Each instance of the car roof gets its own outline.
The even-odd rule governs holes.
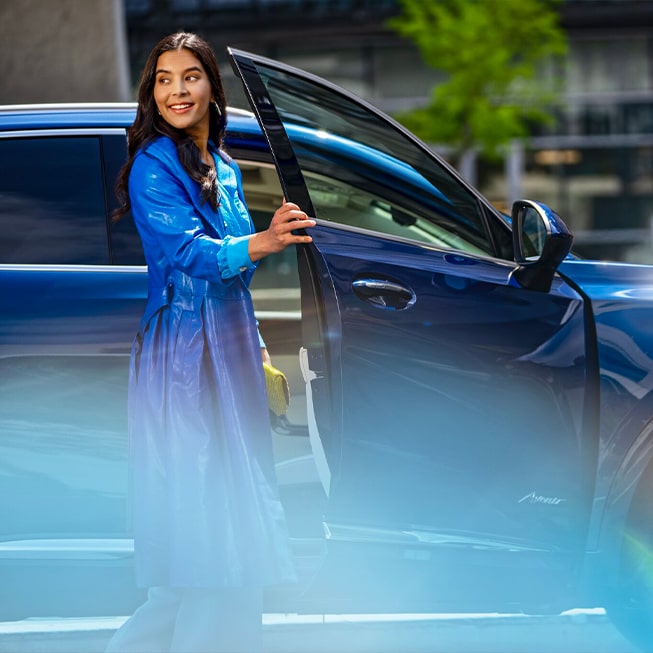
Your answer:
[[[0,105],[0,131],[7,131],[31,129],[102,128],[126,128],[134,122],[137,105],[134,101],[126,103],[88,103]],[[252,134],[261,132],[254,115],[250,112],[235,108],[228,108],[229,131],[241,131]]]

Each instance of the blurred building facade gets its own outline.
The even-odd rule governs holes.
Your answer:
[[[131,98],[128,57],[126,41],[123,0],[0,0],[0,41],[3,45],[0,57],[3,72],[0,87],[0,104],[113,101],[125,101]]]
[[[539,199],[553,207],[575,231],[578,252],[587,256],[653,263],[653,0],[565,0],[561,6],[561,23],[568,35],[570,48],[565,66],[558,71],[564,90],[555,126],[533,135],[527,144],[515,144],[505,170],[482,170],[477,183],[488,199],[503,207],[517,196]],[[439,81],[438,73],[424,66],[416,48],[387,28],[386,19],[400,11],[397,0],[124,0],[132,77],[134,85],[147,53],[161,36],[178,29],[197,31],[210,41],[220,56],[229,45],[275,58],[322,76],[361,96],[390,114],[424,104],[432,87]],[[239,87],[222,55],[221,62],[231,105],[246,106]]]

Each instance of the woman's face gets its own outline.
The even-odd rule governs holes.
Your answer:
[[[209,131],[209,104],[214,100],[208,76],[201,63],[191,51],[183,49],[164,52],[158,57],[155,74],[154,99],[162,118],[173,127],[183,130],[191,137],[207,139]]]

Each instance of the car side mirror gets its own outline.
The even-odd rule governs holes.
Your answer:
[[[570,252],[573,239],[573,234],[559,216],[546,205],[528,200],[517,200],[512,206],[512,226],[514,258],[517,266],[511,274],[511,279],[521,287],[541,292],[549,292],[557,267]]]

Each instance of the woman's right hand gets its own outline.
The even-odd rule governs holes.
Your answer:
[[[315,226],[315,220],[308,218],[307,214],[300,209],[298,205],[284,200],[283,204],[275,212],[268,228],[264,231],[255,233],[249,240],[248,247],[248,254],[253,262],[259,260],[268,255],[282,251],[289,245],[311,243],[312,237],[291,233],[298,229],[305,229]]]

